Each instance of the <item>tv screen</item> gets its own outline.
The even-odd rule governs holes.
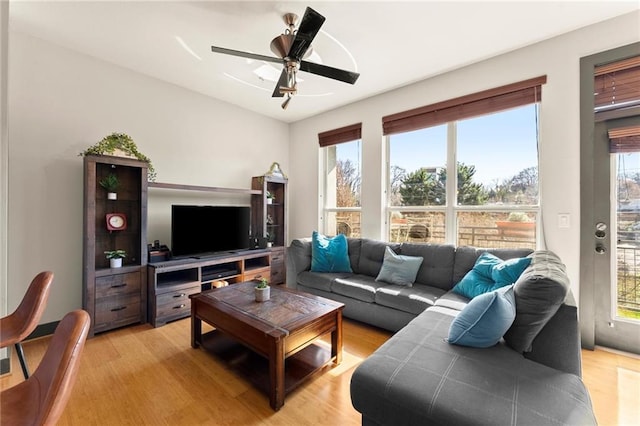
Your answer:
[[[172,253],[174,257],[186,257],[190,256],[197,257],[238,250],[245,250],[250,248],[250,208],[246,206],[210,206],[172,205],[171,227]]]

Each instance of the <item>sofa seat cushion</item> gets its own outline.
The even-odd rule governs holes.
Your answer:
[[[427,286],[419,284],[415,284],[411,287],[388,284],[377,289],[375,296],[375,301],[377,304],[389,307],[417,315],[421,313],[427,308],[434,305],[435,301],[441,296],[445,294],[444,290],[434,287]]]
[[[356,274],[342,278],[336,278],[331,285],[331,291],[335,293],[362,301],[372,303],[375,301],[375,295],[378,288],[390,285],[386,283],[375,281],[375,277],[365,275]]]
[[[418,316],[391,338],[356,368],[351,380],[352,405],[367,418],[381,425],[419,425],[440,424],[463,425],[521,425],[561,424],[592,425],[596,424],[587,390],[578,376],[553,369],[527,359],[502,343],[486,349],[450,345],[444,341],[453,317],[434,311],[430,308]]]
[[[297,275],[297,283],[304,286],[321,290],[328,292],[331,292],[331,286],[334,279],[339,278],[344,278],[354,275],[350,273],[322,273],[316,272],[304,271]]]
[[[470,299],[453,291],[449,291],[435,301],[435,306],[445,307],[451,309],[462,311],[467,304],[469,303]]]

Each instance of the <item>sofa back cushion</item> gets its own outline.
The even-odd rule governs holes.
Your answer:
[[[550,319],[554,316],[569,293],[570,285],[564,265],[556,254],[550,251],[536,251],[531,256],[531,265],[525,270],[516,283],[514,289],[516,297],[516,317],[514,323],[505,335],[505,342],[518,352],[530,352],[534,340]]]
[[[348,254],[350,261],[351,267],[354,272],[357,270],[357,264],[358,266],[361,250],[361,244],[362,238],[347,238],[348,244]]]
[[[360,254],[357,265],[351,264],[354,273],[370,276],[375,278],[379,273],[383,262],[386,246],[390,247],[394,252],[399,253],[399,244],[397,244],[363,238],[360,241]]]
[[[455,258],[455,248],[453,245],[437,244],[423,244],[403,243],[400,248],[400,254],[408,256],[415,256],[422,257],[423,261],[418,271],[415,282],[439,288],[444,290],[448,290],[452,288],[453,267]]]
[[[526,257],[534,251],[530,249],[499,249],[479,248],[468,246],[459,246],[455,252],[455,259],[453,269],[452,285],[456,284],[473,268],[476,261],[482,253],[487,252],[492,254],[503,260],[522,257]]]

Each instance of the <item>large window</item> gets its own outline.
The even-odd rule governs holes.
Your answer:
[[[323,232],[328,235],[335,235],[341,233],[351,237],[359,237],[361,232],[361,128],[359,124],[322,133],[319,136],[324,166],[324,184],[322,224]]]
[[[455,111],[448,115],[446,111],[442,114],[448,118],[461,118],[441,123],[438,117],[425,120],[423,129],[413,121],[405,132],[402,125],[388,132],[388,199],[387,208],[388,240],[398,242],[409,241],[471,245],[482,247],[536,247],[536,232],[539,213],[537,136],[539,85],[532,97],[518,105],[507,103],[504,108],[496,108],[492,103],[488,112],[478,107],[474,113]]]

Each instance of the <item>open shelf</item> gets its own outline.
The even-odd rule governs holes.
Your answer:
[[[250,189],[227,188],[223,187],[214,187],[193,185],[179,184],[165,183],[153,182],[149,182],[148,185],[151,188],[167,189],[178,190],[199,191],[210,192],[227,193],[234,194],[245,194],[250,195],[257,194],[261,194],[261,191]]]
[[[264,276],[269,277],[272,251],[256,249],[210,257],[177,259],[148,264],[147,283],[149,322],[155,327],[163,325],[170,321],[190,316],[190,300],[187,296],[209,289],[218,281],[225,281],[230,285],[240,282],[252,280],[258,276]]]

